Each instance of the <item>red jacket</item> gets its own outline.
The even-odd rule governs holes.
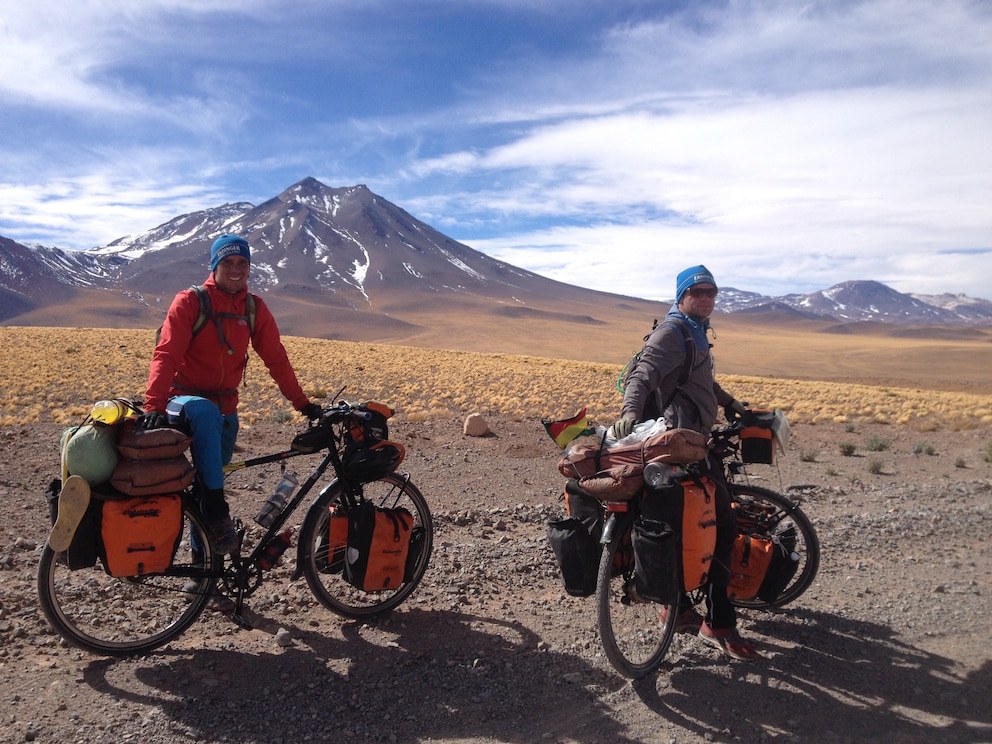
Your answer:
[[[194,337],[192,327],[200,311],[197,295],[191,290],[184,290],[175,297],[169,309],[152,359],[145,397],[145,410],[164,412],[169,398],[176,395],[200,395],[214,400],[225,415],[237,412],[238,390],[243,378],[249,341],[284,395],[298,411],[309,402],[298,381],[282,342],[274,317],[263,301],[256,296],[256,317],[253,335],[245,319],[220,318],[226,343],[221,338],[213,319],[209,318],[203,328]],[[246,315],[246,289],[232,296],[218,288],[212,275],[203,283],[209,294],[213,312]]]

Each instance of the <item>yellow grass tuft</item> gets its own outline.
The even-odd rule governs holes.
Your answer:
[[[345,385],[345,400],[377,399],[395,408],[398,416],[413,422],[478,412],[536,420],[543,416],[564,419],[585,406],[594,423],[609,424],[619,413],[621,398],[614,385],[621,365],[365,343],[289,337],[283,339],[305,391],[319,392],[324,400]],[[0,389],[0,427],[44,421],[68,424],[80,422],[95,401],[113,396],[142,399],[153,346],[153,330],[130,330],[0,327]],[[870,385],[730,375],[719,377],[722,386],[753,407],[784,409],[794,423],[874,421],[909,426],[922,433],[938,429],[967,430],[992,422],[992,410],[985,395]],[[291,412],[258,358],[252,357],[242,394],[241,417],[246,426]]]

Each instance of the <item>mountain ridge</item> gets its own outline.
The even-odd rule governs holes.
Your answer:
[[[480,336],[496,338],[499,331],[513,336],[543,323],[575,325],[584,329],[663,316],[671,304],[597,291],[562,283],[498,260],[455,241],[362,185],[332,188],[309,176],[259,205],[238,201],[182,215],[140,234],[121,237],[102,247],[73,252],[50,246],[28,246],[0,236],[0,325],[73,325],[140,327],[158,323],[176,292],[206,277],[210,242],[222,231],[243,234],[252,246],[252,286],[274,308],[284,333],[316,337],[415,343],[423,337],[441,338],[454,313],[477,317]],[[716,311],[743,318],[923,326],[992,325],[992,302],[960,295],[906,295],[873,280],[843,282],[819,292],[771,297],[723,286]]]

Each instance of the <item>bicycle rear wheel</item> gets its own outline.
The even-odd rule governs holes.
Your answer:
[[[428,566],[433,546],[433,522],[426,499],[416,487],[404,477],[393,474],[362,485],[362,492],[365,499],[382,508],[406,508],[413,516],[413,540],[411,546],[413,556],[409,563],[405,580],[394,589],[366,592],[348,583],[343,571],[343,560],[329,553],[332,514],[336,513],[344,486],[336,480],[320,495],[305,517],[300,536],[298,563],[314,595],[323,606],[344,617],[358,619],[386,613],[394,609],[410,596],[420,582]]]
[[[629,547],[630,523],[617,529],[602,552],[596,590],[598,625],[605,654],[614,668],[624,676],[634,679],[642,678],[660,666],[670,647],[675,634],[675,622],[678,612],[677,604],[665,605],[633,599],[625,588],[635,578],[632,560],[617,559],[617,552]]]
[[[120,657],[142,654],[162,646],[182,634],[198,617],[206,605],[213,574],[218,575],[222,558],[213,556],[209,545],[205,546],[203,555],[194,560],[186,528],[193,527],[205,534],[202,523],[194,512],[184,510],[184,535],[170,568],[166,573],[120,578],[111,577],[104,570],[99,560],[91,567],[70,570],[62,553],[56,553],[46,544],[39,563],[38,576],[39,601],[46,617],[53,627],[68,643],[95,654]]]
[[[737,506],[739,522],[749,521],[759,534],[773,539],[798,558],[795,573],[774,598],[731,599],[736,606],[757,609],[765,609],[783,606],[801,596],[811,585],[818,571],[820,556],[820,545],[813,525],[795,502],[783,495],[765,488],[742,484],[729,484],[730,493]]]

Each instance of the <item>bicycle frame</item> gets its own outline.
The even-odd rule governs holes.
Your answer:
[[[111,578],[96,557],[91,565],[73,565],[46,543],[38,567],[39,602],[48,621],[67,642],[93,653],[111,656],[128,656],[156,649],[180,635],[194,623],[217,591],[236,600],[232,620],[244,629],[252,626],[241,615],[245,599],[256,591],[274,564],[264,558],[304,499],[312,498],[299,527],[294,579],[304,576],[317,602],[338,615],[352,619],[369,618],[392,611],[416,590],[429,565],[433,543],[433,522],[427,501],[407,475],[393,473],[403,458],[403,446],[385,439],[388,430],[372,414],[388,419],[381,409],[343,402],[326,408],[317,422],[295,436],[290,449],[229,464],[224,473],[280,462],[304,455],[321,456],[313,470],[249,553],[242,555],[241,546],[246,529],[239,523],[239,545],[227,560],[215,552],[196,503],[194,486],[183,491],[185,528],[204,537],[201,547],[192,540],[179,540],[172,564],[166,571]],[[410,541],[387,581],[358,584],[344,555],[346,543],[332,533],[333,518],[350,519],[351,510],[366,503],[379,510],[401,510],[412,516],[405,531]],[[314,488],[322,477],[326,484],[314,497]]]

